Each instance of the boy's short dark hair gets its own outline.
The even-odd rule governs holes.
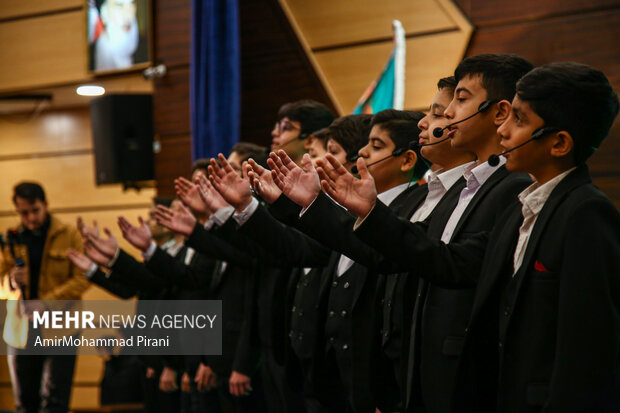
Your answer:
[[[46,202],[46,196],[44,191],[41,185],[35,182],[25,181],[18,184],[14,187],[13,203],[16,203],[16,198],[19,197],[26,200],[30,203],[35,203],[37,199],[44,203]]]
[[[559,128],[570,133],[574,141],[573,156],[576,164],[582,164],[591,156],[608,134],[619,110],[618,98],[607,78],[602,72],[586,65],[572,62],[546,64],[533,70],[523,77],[517,84],[517,96],[524,102],[528,103],[534,112],[543,119],[545,126]]]
[[[324,150],[325,149],[327,148],[327,140],[329,139],[330,135],[329,127],[321,129],[317,132],[313,133],[313,138],[320,142]]]
[[[200,158],[195,161],[192,165],[191,173],[193,174],[196,170],[202,170],[207,171],[208,167],[210,164],[210,159],[206,158]]]
[[[166,206],[166,207],[170,208],[172,203],[176,198],[165,196],[155,196],[157,197],[153,197],[153,205],[157,206],[158,205]]]
[[[408,148],[411,141],[418,142],[420,131],[418,127],[418,123],[425,115],[421,112],[405,110],[387,109],[374,114],[371,122],[371,126],[378,126],[383,130],[387,132],[395,145],[395,149]],[[421,154],[419,145],[413,149],[417,156],[417,160],[413,171],[415,179],[420,179],[428,169],[428,162]]]
[[[511,102],[515,94],[517,81],[534,67],[529,61],[522,57],[515,54],[499,54],[483,54],[469,57],[460,62],[455,71],[454,77],[458,83],[462,79],[467,76],[471,76],[480,75],[482,84],[487,93],[487,100],[507,100]]]
[[[453,76],[448,76],[450,77],[445,77],[440,79],[437,84],[438,91],[447,88],[453,90],[455,89],[458,82],[457,82],[455,77]]]
[[[301,134],[311,134],[329,126],[333,121],[335,117],[331,110],[323,104],[313,100],[300,100],[298,101],[285,104],[279,109],[278,116],[278,122],[285,117],[291,120],[299,122],[301,126]]]
[[[236,152],[239,156],[241,158],[241,162],[243,162],[250,158],[258,158],[268,153],[268,149],[263,146],[248,142],[237,142],[231,149],[230,153]]]
[[[368,143],[369,134],[371,129],[371,125],[372,115],[366,114],[359,114],[357,115],[349,115],[341,117],[333,121],[327,129],[328,137],[332,139],[342,146],[347,155],[347,160],[352,161],[358,155],[358,151]]]

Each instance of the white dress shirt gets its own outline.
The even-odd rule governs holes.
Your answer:
[[[435,172],[431,172],[428,176],[427,183],[428,189],[428,193],[422,205],[415,211],[410,220],[412,222],[417,222],[424,221],[431,213],[447,192],[458,180],[463,174],[466,169],[474,163],[473,160],[472,162],[461,165],[445,171],[441,170]]]
[[[442,234],[441,241],[448,244],[451,240],[455,229],[464,212],[471,201],[480,188],[496,170],[506,163],[506,158],[500,156],[500,160],[497,166],[490,166],[487,162],[483,162],[476,166],[475,162],[471,164],[465,169],[463,175],[466,181],[466,187],[461,191],[458,203],[446,225]]]
[[[541,186],[536,182],[529,186],[518,195],[519,200],[522,205],[522,210],[523,222],[519,230],[519,237],[513,260],[513,276],[518,271],[522,264],[529,239],[538,216],[551,193],[560,182],[571,172],[576,168],[571,168],[555,177]]]

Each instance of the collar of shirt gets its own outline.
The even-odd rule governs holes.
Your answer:
[[[486,161],[481,163],[477,165],[475,162],[468,165],[463,174],[463,175],[466,180],[468,189],[474,189],[479,187],[483,185],[486,181],[495,171],[506,163],[506,158],[500,155],[498,165],[494,166],[489,165]]]
[[[549,181],[542,185],[535,182],[529,186],[518,195],[519,200],[523,206],[523,215],[526,216],[526,212],[528,209],[532,216],[539,214],[551,193],[556,186],[571,172],[576,168],[574,167],[558,175]]]
[[[464,174],[467,169],[472,167],[475,161],[470,162],[466,163],[445,171],[441,169],[436,176],[436,178],[439,182],[445,191],[449,190]],[[429,193],[431,190],[431,183],[429,180]]]
[[[171,256],[175,258],[184,245],[183,242],[178,242],[177,244],[176,240],[173,239],[169,241],[161,248],[164,250]]]
[[[377,195],[377,197],[380,201],[386,205],[390,205],[395,198],[399,195],[411,185],[416,185],[416,183],[408,182],[389,189]]]

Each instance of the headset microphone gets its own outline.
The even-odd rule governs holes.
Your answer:
[[[436,127],[433,131],[433,137],[440,138],[443,134],[445,130],[453,126],[470,119],[479,114],[485,112],[494,104],[500,101],[499,99],[494,99],[492,100],[487,100],[483,102],[479,105],[478,111],[466,118],[456,122],[450,124],[443,128]],[[420,146],[426,146],[436,144],[440,142],[436,143],[423,145]]]
[[[499,157],[511,152],[533,141],[541,138],[550,133],[554,133],[560,131],[560,128],[550,127],[541,127],[534,131],[529,139],[511,149],[505,151],[499,154],[494,154],[490,156],[487,162],[490,166],[494,167],[499,164]]]
[[[274,151],[276,150],[280,150],[281,149],[287,145],[293,142],[303,140],[307,138],[310,134],[311,133],[301,133],[300,135],[291,139],[290,139],[284,143],[279,145],[278,146]]]
[[[393,151],[392,154],[381,159],[371,163],[367,165],[366,164],[367,168],[371,166],[384,161],[392,157],[396,157],[399,156],[404,153],[407,149],[408,148],[398,148]],[[359,173],[358,169],[356,165],[354,165],[351,169],[351,173],[353,174],[357,174]],[[356,159],[360,157],[358,155],[358,157]]]

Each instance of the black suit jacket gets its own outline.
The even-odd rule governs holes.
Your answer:
[[[482,234],[483,242],[478,244],[478,249],[469,249],[465,255],[459,250],[449,249],[439,239],[455,204],[449,205],[447,200],[437,212],[442,218],[432,219],[424,223],[412,223],[397,219],[385,206],[378,202],[373,210],[358,229],[355,234],[394,261],[391,265],[416,271],[419,276],[434,282],[420,293],[421,316],[416,330],[419,335],[414,342],[420,345],[419,352],[415,348],[410,351],[410,358],[419,354],[419,378],[423,403],[432,412],[449,412],[459,358],[461,353],[466,329],[474,298],[477,276],[470,279],[459,289],[453,289],[452,275],[459,272],[458,265],[463,262],[470,266],[471,274],[479,272],[486,245],[484,241],[506,207],[516,199],[516,195],[530,182],[529,178],[518,174],[510,174],[504,167],[500,167],[490,176],[475,194],[455,227],[450,245],[468,239],[473,234]],[[414,400],[416,387],[417,361],[410,371],[408,405],[418,404],[419,400]]]
[[[609,199],[591,184],[587,167],[581,166],[561,181],[551,194],[535,222],[520,270],[513,276],[513,258],[521,219],[521,204],[517,202],[506,213],[491,235],[475,299],[458,378],[455,409],[461,411],[536,412],[620,412],[620,244],[620,215]],[[479,386],[495,381],[497,392],[480,392]]]

